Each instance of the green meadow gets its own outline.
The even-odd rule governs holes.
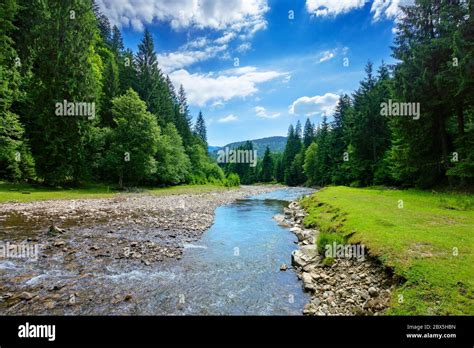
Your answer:
[[[474,315],[474,199],[472,195],[457,193],[441,193],[430,191],[369,188],[328,187],[301,201],[309,214],[304,221],[307,226],[317,226],[323,234],[335,233],[343,236],[348,243],[363,243],[371,254],[392,270],[398,282],[389,313],[395,315]]]

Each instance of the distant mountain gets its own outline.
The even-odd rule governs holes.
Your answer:
[[[253,147],[257,150],[257,156],[261,158],[263,157],[266,147],[269,146],[271,152],[283,152],[287,141],[287,137],[281,136],[272,136],[274,137],[260,138],[262,139],[249,140],[253,143]],[[217,156],[217,152],[221,149],[225,149],[227,146],[229,149],[233,149],[243,144],[247,141],[239,141],[241,142],[236,142],[228,144],[222,147],[212,146],[208,146],[208,150],[213,156]]]

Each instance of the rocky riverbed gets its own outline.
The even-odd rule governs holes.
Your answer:
[[[26,203],[6,203],[0,205],[0,241],[5,251],[6,242],[11,245],[38,246],[37,258],[0,257],[0,314],[135,314],[132,304],[138,295],[139,284],[118,288],[102,282],[105,277],[116,277],[116,274],[131,273],[164,263],[180,259],[186,245],[195,241],[213,224],[215,207],[233,202],[238,199],[275,190],[282,186],[241,186],[241,188],[220,192],[160,196],[149,194],[126,194],[110,199],[60,200]]]
[[[304,210],[295,200],[285,209],[285,213],[274,217],[280,224],[288,227],[298,238],[299,249],[292,253],[292,264],[303,284],[304,289],[311,294],[311,300],[304,308],[304,315],[382,315],[389,306],[394,285],[394,281],[386,269],[366,252],[365,258],[334,258],[334,262],[330,265],[323,263],[324,257],[317,252],[316,245],[318,231],[314,229],[308,229],[304,227],[303,220],[306,215]]]

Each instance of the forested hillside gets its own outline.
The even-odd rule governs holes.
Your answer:
[[[291,185],[313,185],[322,186],[331,184],[359,186],[380,185],[414,186],[425,188],[448,184],[453,187],[472,185],[474,174],[474,27],[472,15],[472,2],[458,1],[436,1],[418,0],[414,6],[404,8],[404,14],[398,24],[393,56],[401,62],[391,67],[381,62],[376,69],[371,61],[365,67],[366,76],[357,90],[350,95],[341,95],[331,123],[324,116],[322,122],[315,125],[308,119],[303,128],[299,121],[289,127],[287,144],[282,157],[275,155],[266,163],[272,173],[271,179]]]
[[[206,129],[202,113],[193,127],[183,86],[176,90],[168,77],[160,70],[151,33],[146,30],[135,54],[124,46],[120,30],[115,26],[111,27],[107,18],[92,1],[73,0],[63,1],[38,1],[6,0],[1,3],[0,41],[1,113],[0,136],[0,179],[11,181],[32,181],[48,185],[76,185],[92,181],[117,183],[121,188],[125,185],[171,185],[185,183],[226,183],[223,171],[207,155]]]
[[[73,0],[63,1],[6,0],[1,3],[0,41],[0,115],[0,180],[34,182],[46,185],[78,185],[84,182],[112,182],[121,187],[129,185],[173,185],[185,183],[210,183],[229,184],[226,177],[235,172],[243,183],[278,181],[290,185],[341,185],[366,186],[376,184],[427,187],[438,185],[464,186],[472,184],[474,173],[474,31],[471,2],[418,0],[414,6],[406,7],[398,23],[392,56],[400,63],[389,66],[380,61],[376,67],[369,61],[366,66],[366,76],[352,95],[341,95],[331,123],[325,117],[315,125],[311,120],[290,126],[284,151],[279,154],[280,138],[270,147],[249,143],[233,144],[238,149],[257,151],[260,159],[255,167],[242,163],[217,164],[208,154],[207,133],[204,117],[200,112],[193,126],[184,86],[176,89],[160,68],[152,36],[146,29],[136,52],[125,49],[119,28],[112,26],[92,1]]]

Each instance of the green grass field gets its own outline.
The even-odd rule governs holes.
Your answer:
[[[369,250],[371,255],[378,257],[385,265],[393,268],[395,274],[406,280],[398,286],[392,298],[392,306],[388,314],[401,315],[474,315],[474,196],[465,194],[442,193],[414,190],[395,190],[371,188],[364,189],[343,187],[329,187],[303,200],[302,204],[309,213],[304,222],[309,226],[318,226],[322,232],[343,234],[350,243],[363,243]]]
[[[65,199],[109,198],[119,194],[127,194],[127,193],[115,191],[113,187],[101,184],[87,185],[79,188],[69,189],[59,189],[36,186],[25,184],[16,184],[0,182],[0,203],[16,201],[19,202],[28,202],[40,200]],[[156,195],[191,194],[194,193],[220,192],[236,188],[230,188],[222,186],[208,184],[206,185],[185,185],[160,188],[140,188],[140,192]]]

